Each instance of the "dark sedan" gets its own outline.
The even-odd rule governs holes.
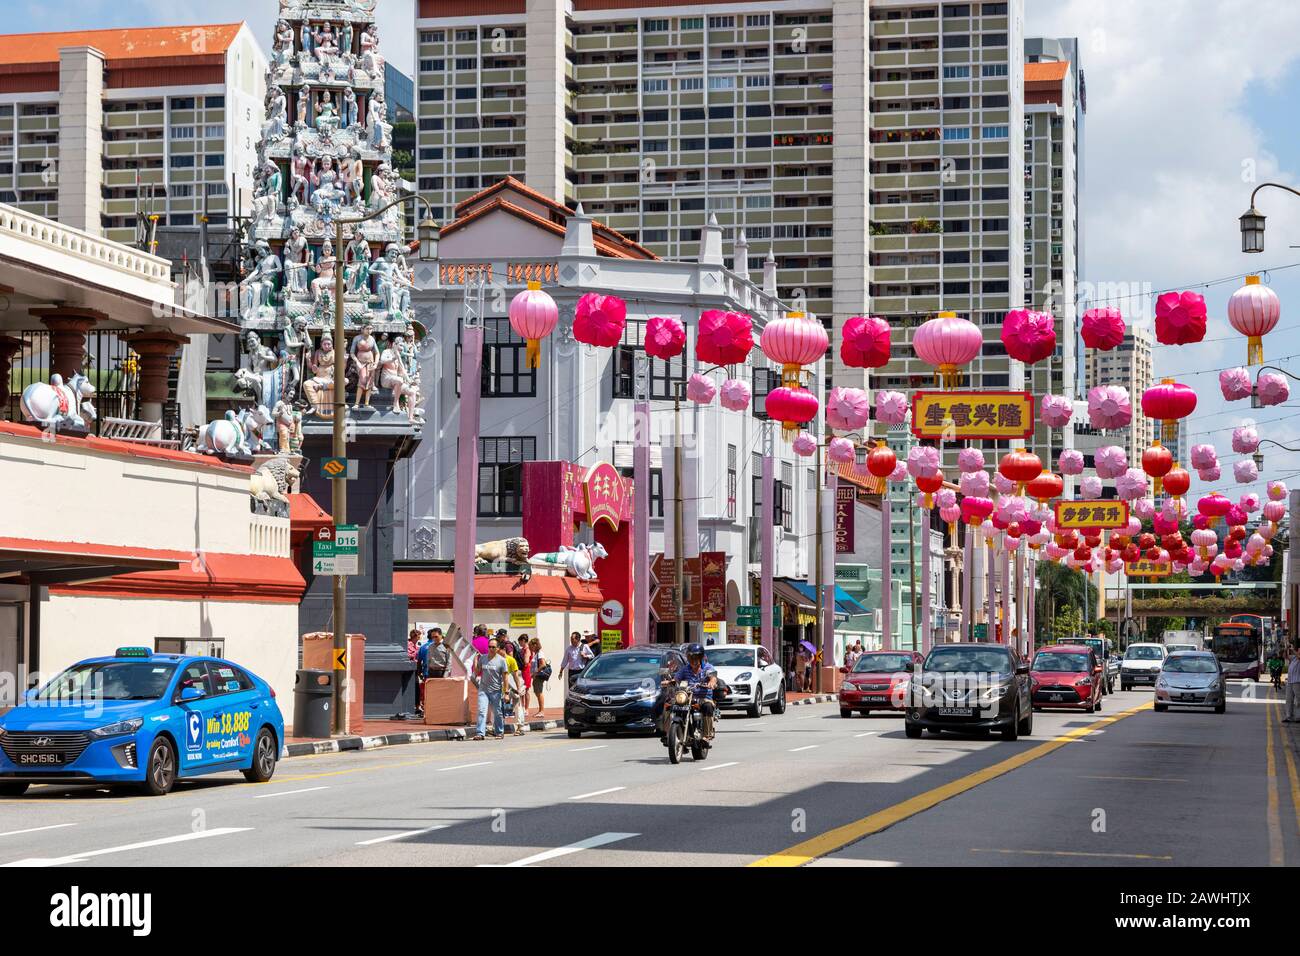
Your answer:
[[[564,708],[564,721],[569,737],[578,739],[585,730],[612,733],[651,733],[656,731],[663,698],[662,680],[676,671],[685,662],[680,653],[670,646],[642,645],[603,653],[588,665],[571,687]]]
[[[973,732],[999,731],[1005,740],[1016,740],[1018,736],[1032,734],[1033,716],[1028,665],[1012,647],[996,644],[967,643],[938,645],[931,650],[922,668],[909,682],[905,729],[908,738],[919,738],[923,730]]]

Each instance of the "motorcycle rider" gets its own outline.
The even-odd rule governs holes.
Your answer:
[[[1280,651],[1275,647],[1272,651],[1266,665],[1271,677],[1272,685],[1280,689],[1281,687],[1281,677],[1284,667],[1284,663]]]
[[[664,681],[664,685],[671,685],[681,681],[686,681],[693,696],[700,699],[703,737],[711,740],[714,735],[714,719],[715,707],[713,699],[713,692],[717,685],[717,673],[714,667],[707,662],[703,646],[698,643],[692,643],[685,648],[686,663],[680,666],[678,670],[671,678]],[[666,704],[663,713],[663,723],[661,739],[666,742],[667,738],[668,723],[671,719],[671,707]]]

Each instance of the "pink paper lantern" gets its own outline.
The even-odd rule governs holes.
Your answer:
[[[1257,377],[1256,388],[1259,404],[1264,407],[1277,405],[1289,400],[1289,385],[1287,379],[1280,373],[1261,371]]]
[[[1080,482],[1080,493],[1082,498],[1089,499],[1096,499],[1100,497],[1102,490],[1102,480],[1093,474],[1082,478]]]
[[[580,297],[575,308],[573,335],[578,342],[598,347],[611,348],[621,344],[626,323],[626,303],[620,297],[590,292]]]
[[[717,389],[712,380],[707,376],[696,372],[689,378],[686,388],[686,395],[687,399],[698,404],[705,405],[711,404],[716,394]]]
[[[1234,428],[1231,440],[1231,446],[1233,451],[1240,454],[1252,454],[1258,449],[1261,439],[1256,429],[1248,424]]]
[[[1219,383],[1224,399],[1228,401],[1235,401],[1251,397],[1253,390],[1253,384],[1247,369],[1239,367],[1222,370],[1219,374]]]
[[[964,447],[958,452],[957,461],[959,472],[963,474],[982,470],[987,466],[984,454],[981,450],[971,447]]]
[[[1285,503],[1278,501],[1269,501],[1263,505],[1262,512],[1263,519],[1274,524],[1278,523],[1285,517],[1287,509]]]
[[[645,332],[645,351],[649,356],[666,361],[681,355],[684,350],[687,336],[684,324],[678,318],[655,316],[648,320]]]
[[[1058,459],[1058,469],[1062,475],[1078,475],[1082,473],[1085,464],[1083,453],[1073,449],[1068,449],[1060,452]]]
[[[1157,299],[1156,306],[1155,328],[1157,341],[1167,345],[1181,345],[1201,342],[1205,336],[1207,324],[1207,310],[1204,297],[1199,293],[1185,291],[1180,293],[1174,292],[1165,293]]]
[[[1001,339],[1009,356],[1013,359],[1027,364],[1034,364],[1052,355],[1056,347],[1055,323],[1053,317],[1046,313],[1023,309],[1015,309],[1008,312],[1004,320],[1001,332]]]
[[[721,366],[741,364],[745,361],[753,347],[753,326],[751,317],[743,313],[712,309],[701,313],[697,330],[696,357],[699,362],[712,366]]]
[[[789,438],[804,425],[811,421],[816,417],[820,404],[815,396],[806,389],[781,386],[769,392],[765,399],[766,413],[770,419],[781,422],[785,436]]]
[[[954,524],[961,520],[961,511],[960,506],[956,504],[946,506],[941,506],[939,510],[941,520],[949,524]]]
[[[1177,437],[1178,421],[1191,415],[1197,407],[1197,395],[1191,387],[1167,378],[1143,391],[1141,399],[1141,408],[1145,417],[1163,422],[1165,439],[1171,441]]]
[[[913,350],[920,359],[935,368],[937,386],[944,388],[958,387],[962,382],[961,369],[981,353],[983,338],[979,327],[968,320],[959,318],[953,312],[941,312],[938,316],[923,323],[915,332],[913,338]]]
[[[1286,483],[1280,480],[1269,481],[1267,488],[1267,492],[1268,498],[1272,501],[1285,501],[1288,496],[1288,489]]]
[[[1247,359],[1248,364],[1262,364],[1264,360],[1262,338],[1276,327],[1280,318],[1280,302],[1276,293],[1270,288],[1261,284],[1258,275],[1246,276],[1246,284],[1230,297],[1227,308],[1229,322],[1236,331],[1248,338]]]
[[[720,391],[720,403],[724,408],[734,411],[748,411],[752,397],[750,386],[745,381],[737,379],[728,379],[723,382]]]
[[[884,390],[876,392],[876,417],[879,422],[890,425],[901,424],[906,421],[910,410],[910,405],[906,395],[897,391]]]
[[[511,327],[526,343],[526,361],[529,368],[538,368],[540,364],[540,341],[552,334],[558,322],[558,308],[553,298],[542,289],[539,282],[529,281],[527,287],[513,298],[508,308],[508,316]]]
[[[907,457],[907,466],[908,474],[913,478],[928,478],[940,474],[940,457],[936,448],[929,446],[915,446],[909,450]]]
[[[1114,479],[1124,472],[1128,466],[1127,456],[1124,450],[1118,446],[1110,445],[1098,448],[1094,457],[1096,474],[1103,479]]]
[[[969,495],[979,497],[987,497],[991,486],[988,474],[982,471],[962,473],[959,478],[959,487],[963,495]]]
[[[825,356],[830,341],[825,328],[820,321],[808,317],[800,312],[793,312],[784,317],[768,322],[761,333],[760,348],[770,361],[782,367],[783,383],[791,388],[799,383],[799,376],[804,366],[812,365]]]
[[[986,498],[967,496],[962,499],[960,506],[964,522],[972,526],[981,526],[985,520],[991,515],[994,509],[994,503]],[[996,532],[990,524],[990,529]]]
[[[1130,536],[1135,536],[1140,534],[1142,530],[1142,521],[1134,516],[1130,515],[1125,529],[1125,533]]]
[[[842,464],[852,464],[856,458],[856,449],[854,443],[847,438],[837,437],[829,441],[827,453],[831,461]]]
[[[1082,317],[1081,334],[1085,345],[1090,348],[1106,351],[1116,348],[1122,343],[1125,332],[1125,324],[1120,310],[1112,307],[1102,307],[1087,310]]]
[[[1116,478],[1116,491],[1119,497],[1129,501],[1143,497],[1148,492],[1148,480],[1146,474],[1140,469],[1130,468]]]
[[[810,435],[806,432],[800,432],[795,438],[792,443],[792,447],[795,454],[805,458],[813,456],[816,452],[818,445],[817,441]]]
[[[1127,427],[1132,419],[1132,409],[1128,391],[1123,386],[1104,385],[1091,388],[1088,393],[1088,407],[1090,423],[1095,428],[1104,430]]]
[[[855,431],[864,427],[870,419],[871,403],[868,394],[862,389],[836,386],[827,394],[826,409],[826,422],[832,428],[843,431]]]
[[[1213,445],[1207,444],[1193,445],[1191,451],[1191,464],[1194,469],[1201,470],[1214,467],[1218,465],[1217,453]]]
[[[885,319],[873,316],[853,316],[846,321],[841,330],[841,361],[847,366],[857,368],[877,368],[887,364],[891,357],[891,332],[889,324]]]
[[[1045,394],[1040,402],[1040,418],[1043,424],[1050,428],[1062,428],[1069,424],[1073,411],[1073,403],[1066,397],[1057,395]]]

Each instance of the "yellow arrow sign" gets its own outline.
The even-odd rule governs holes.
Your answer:
[[[346,671],[347,667],[347,649],[334,649],[334,670],[339,671]]]

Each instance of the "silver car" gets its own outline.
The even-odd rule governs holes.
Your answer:
[[[1226,710],[1226,683],[1218,660],[1212,653],[1204,651],[1182,651],[1171,654],[1165,661],[1155,684],[1155,711],[1164,711],[1173,706],[1213,707],[1216,713],[1223,714]]]

